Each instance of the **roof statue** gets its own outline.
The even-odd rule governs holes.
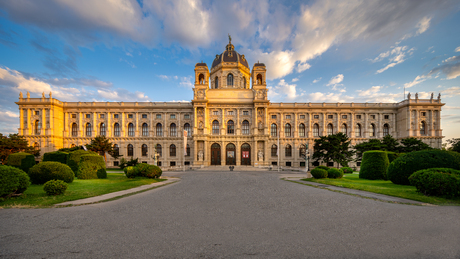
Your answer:
[[[21,98],[22,100],[23,96],[22,91],[21,93],[20,91],[19,98]]]
[[[230,34],[228,34],[229,42],[230,44],[231,42],[231,38]]]

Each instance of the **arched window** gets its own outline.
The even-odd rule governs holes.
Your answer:
[[[212,123],[212,134],[214,135],[218,135],[219,133],[219,122],[216,120],[215,119]]]
[[[355,129],[355,137],[361,137],[362,135],[361,129],[361,125],[360,124],[356,124]]]
[[[90,137],[92,134],[92,128],[90,123],[87,123],[86,126],[86,136]]]
[[[72,135],[73,137],[77,137],[78,135],[78,127],[76,123],[73,123],[72,126]]]
[[[306,146],[302,144],[301,143],[299,150],[299,157],[302,158],[306,158],[304,157],[306,154]]]
[[[250,131],[249,126],[249,122],[246,120],[244,120],[242,124],[242,134],[245,135],[249,135]]]
[[[113,152],[115,156],[118,156],[119,154],[119,146],[116,144],[114,144],[113,148]]]
[[[41,122],[38,120],[36,120],[34,126],[35,135],[39,135],[41,131]]]
[[[176,146],[173,144],[171,144],[170,147],[170,155],[171,157],[175,157],[176,155]]]
[[[314,137],[318,137],[319,135],[319,125],[315,123],[313,126],[313,135]]]
[[[271,135],[272,137],[276,137],[277,135],[277,126],[274,122],[272,125],[271,123]]]
[[[133,145],[132,144],[128,144],[127,149],[127,155],[132,157],[133,155]]]
[[[184,130],[187,131],[187,136],[190,137],[191,135],[191,127],[189,123],[185,123],[187,124],[184,124]]]
[[[175,137],[177,134],[176,124],[175,123],[171,123],[170,126],[170,135],[171,137]]]
[[[346,124],[342,124],[341,127],[341,132],[346,135],[347,135],[347,125]]]
[[[262,84],[262,76],[263,75],[259,74],[258,73],[257,77],[256,81],[257,79],[257,84],[260,84],[258,85]]]
[[[372,124],[370,126],[370,133],[369,133],[371,137],[375,137],[375,126],[376,125]]]
[[[227,86],[233,86],[233,76],[231,73],[227,75]]]
[[[162,155],[162,146],[159,144],[157,144],[156,147],[156,151],[160,158]]]
[[[101,123],[100,126],[100,127],[99,131],[101,136],[105,136],[106,134],[106,128],[105,123]]]
[[[216,76],[214,81],[215,85],[215,89],[219,88],[218,87],[218,77]]]
[[[288,144],[285,148],[285,157],[291,157],[292,155],[292,149],[291,145]]]
[[[332,135],[333,133],[333,128],[332,124],[328,124],[327,127],[327,135]]]
[[[39,150],[40,148],[40,146],[38,142],[35,142],[34,145],[34,150]]]
[[[114,126],[114,136],[119,137],[120,135],[120,125],[117,123],[115,123]]]
[[[272,157],[276,157],[278,153],[277,145],[273,144],[275,145],[272,145],[271,150],[271,155]]]
[[[383,136],[385,136],[389,135],[389,125],[388,124],[384,124],[383,129]]]
[[[246,77],[243,77],[243,88],[246,89],[247,87],[247,82]]]
[[[159,137],[163,136],[162,124],[161,123],[157,123],[156,126],[156,136]]]
[[[306,136],[305,131],[305,126],[302,122],[299,126],[299,137],[304,137]]]
[[[286,125],[285,123],[285,137],[291,137],[291,126],[288,122]]]
[[[234,134],[234,122],[231,120],[230,119],[227,123],[227,134],[232,135]]]
[[[188,143],[186,146],[186,156],[189,157],[190,155],[190,146]]]
[[[142,128],[142,136],[149,136],[149,127],[147,123],[143,123]]]
[[[425,135],[426,133],[426,124],[423,120],[420,125],[420,133],[421,135]]]
[[[145,144],[143,144],[141,148],[142,156],[147,156],[148,150],[148,146]]]
[[[129,123],[128,128],[128,136],[133,136],[135,135],[134,130],[134,125],[133,123]]]
[[[204,84],[204,75],[203,74],[199,74],[199,84]]]

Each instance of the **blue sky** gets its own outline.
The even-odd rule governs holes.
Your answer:
[[[273,102],[399,102],[403,99],[404,88],[413,95],[418,92],[420,98],[429,98],[432,92],[436,97],[440,92],[443,100],[442,125],[446,139],[460,137],[457,129],[460,125],[460,1],[403,0],[347,1],[333,0],[311,1],[281,1],[259,0],[236,1],[186,0],[99,0],[95,1],[51,0],[44,1],[26,0],[2,0],[0,6],[0,133],[16,133],[19,123],[17,102],[20,92],[30,91],[32,97],[39,97],[43,92],[63,101],[191,101],[192,95],[194,64],[202,61],[210,65],[216,54],[222,54],[230,33],[236,50],[245,55],[251,66],[258,61],[267,64],[269,99]]]

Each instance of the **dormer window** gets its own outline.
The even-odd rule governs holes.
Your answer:
[[[215,89],[219,88],[218,87],[218,78],[216,75],[214,82],[215,80]]]
[[[227,79],[227,86],[233,86],[233,75],[232,74],[228,74]]]

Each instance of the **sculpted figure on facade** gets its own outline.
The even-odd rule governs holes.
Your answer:
[[[258,153],[258,161],[261,162],[263,161],[263,153],[264,152],[260,151]]]
[[[204,155],[202,150],[200,150],[198,154],[198,157],[199,161],[203,161],[203,159]]]

